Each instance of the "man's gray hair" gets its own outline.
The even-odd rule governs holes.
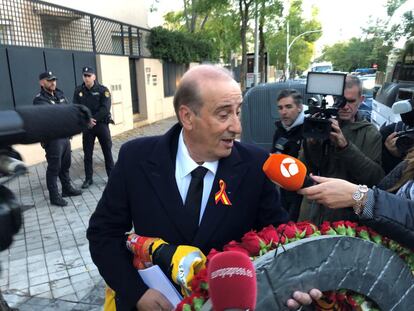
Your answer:
[[[353,75],[347,75],[345,85],[346,88],[351,88],[357,85],[359,92],[360,97],[362,94],[362,83],[360,79],[357,76]]]

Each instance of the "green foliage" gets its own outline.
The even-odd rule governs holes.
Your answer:
[[[148,41],[148,47],[150,50],[153,57],[165,60],[165,61],[183,64],[192,62],[213,61],[218,60],[218,51],[215,47],[212,39],[206,35],[200,33],[196,34],[192,34],[178,31],[171,31],[161,27],[152,28]]]
[[[321,60],[332,61],[335,70],[345,71],[349,72],[353,71],[357,68],[362,68],[370,67],[375,63],[377,64],[379,70],[385,70],[387,58],[386,55],[390,52],[390,47],[383,45],[383,41],[378,38],[362,39],[352,38],[350,41],[337,43],[331,46],[325,47],[323,51],[323,56]]]
[[[314,43],[321,37],[322,33],[320,32],[315,32],[299,37],[291,47],[289,55],[292,71],[304,71],[309,65],[314,52]],[[298,36],[307,31],[309,31],[321,29],[321,24],[318,18],[318,11],[315,7],[313,10],[311,19],[307,20],[303,17],[302,0],[292,0],[288,17],[289,23],[290,43]],[[267,47],[270,57],[270,64],[275,65],[277,69],[282,69],[285,67],[286,55],[286,20],[280,19],[277,23],[278,28],[275,28],[273,32],[266,33]]]

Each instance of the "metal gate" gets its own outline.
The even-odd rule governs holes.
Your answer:
[[[33,98],[38,93],[40,88],[38,80],[39,73],[46,71],[52,71],[58,77],[57,87],[62,90],[70,101],[72,100],[74,89],[77,85],[82,83],[82,76],[81,71],[83,66],[91,66],[96,67],[95,54],[86,52],[79,52],[51,49],[42,49],[23,47],[8,47],[6,48],[0,48],[0,78],[2,82],[0,85],[0,91],[2,95],[0,98],[0,110],[12,109],[19,106],[28,105],[32,105]]]

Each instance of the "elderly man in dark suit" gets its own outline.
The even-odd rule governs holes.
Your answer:
[[[133,267],[132,256],[125,247],[126,233],[133,228],[138,235],[161,238],[172,245],[191,245],[199,248],[206,254],[213,248],[221,249],[229,241],[240,238],[251,229],[259,229],[270,224],[277,225],[288,220],[286,212],[281,208],[278,195],[273,184],[268,180],[262,171],[262,166],[268,155],[266,151],[240,143],[235,140],[241,129],[239,117],[242,101],[241,89],[227,71],[211,65],[202,65],[189,70],[183,77],[174,98],[174,106],[179,122],[162,136],[139,138],[122,145],[117,162],[102,197],[91,219],[87,233],[92,258],[107,283],[116,293],[117,311],[130,310],[171,310],[172,306],[160,292],[148,288]],[[196,178],[203,180],[197,206],[188,203],[194,196],[193,182]],[[309,294],[299,293],[295,298],[300,302],[308,302],[310,298]],[[221,197],[214,197],[220,193],[226,193]],[[201,171],[200,177],[194,172]]]

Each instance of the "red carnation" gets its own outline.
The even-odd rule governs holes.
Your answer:
[[[346,233],[347,236],[355,237],[356,235],[356,231],[357,223],[352,222],[348,221],[345,221]]]
[[[247,255],[248,256],[250,256],[249,251],[246,249],[239,243],[233,240],[233,241],[230,242],[223,247],[223,251],[236,251],[241,252]]]
[[[219,253],[220,253],[220,252],[213,248],[212,248],[207,256],[207,261],[209,262],[213,257]]]
[[[308,237],[318,235],[320,235],[320,233],[318,230],[317,226],[312,223],[307,221],[302,221],[304,222],[298,222],[296,225],[297,228],[305,234],[300,234],[304,236],[302,237]]]
[[[264,244],[264,241],[262,241],[258,234],[254,231],[249,231],[251,232],[248,232],[242,237],[241,242],[242,247],[244,247],[248,252],[250,256],[258,256],[263,244]]]
[[[283,234],[289,241],[293,241],[297,239],[299,236],[299,231],[294,222],[288,222],[288,224],[282,224],[277,228],[277,232],[282,235]]]
[[[194,293],[196,293],[206,298],[208,297],[208,292],[207,269],[203,268],[196,274],[191,282],[191,286],[193,294]]]
[[[333,222],[332,225],[333,229],[340,235],[346,235],[346,233],[345,222],[343,221],[335,221],[337,222]]]
[[[356,233],[357,237],[359,237],[365,240],[371,241],[370,240],[369,234],[368,232],[368,228],[365,226],[358,226],[356,229]]]
[[[368,228],[367,227],[368,231],[368,232],[370,236],[371,240],[372,241],[377,244],[382,244],[382,239],[381,235],[380,235],[375,231],[369,227]]]
[[[186,297],[176,306],[175,311],[184,311],[193,309],[191,308],[193,297],[191,296],[187,296],[189,297]]]
[[[275,246],[273,247],[277,246],[277,245],[279,241],[279,236],[276,230],[273,225],[269,225],[261,230],[258,234],[259,238],[261,238],[264,242],[267,245],[271,244],[270,247]]]
[[[337,235],[337,232],[333,229],[328,221],[324,221],[320,227],[321,234],[324,235]]]

